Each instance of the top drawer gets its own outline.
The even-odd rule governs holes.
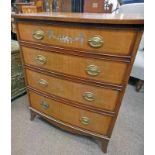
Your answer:
[[[123,29],[114,29],[94,28],[90,27],[86,28],[87,27],[65,26],[55,25],[49,24],[51,25],[40,24],[22,23],[18,23],[19,35],[20,39],[26,41],[54,45],[52,46],[57,46],[79,50],[83,50],[88,51],[95,53],[101,54],[122,55],[130,55],[132,45],[135,40],[136,39],[134,39],[137,33],[133,30]]]

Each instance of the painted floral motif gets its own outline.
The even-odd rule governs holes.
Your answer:
[[[48,33],[48,38],[51,39],[57,40],[64,43],[68,44],[72,44],[74,42],[80,42],[80,44],[83,44],[84,40],[84,38],[85,38],[83,33],[80,33],[79,36],[75,37],[73,37],[65,35],[56,35],[56,34],[53,30],[49,30]]]

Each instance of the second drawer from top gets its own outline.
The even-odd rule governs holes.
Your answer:
[[[91,80],[98,81],[111,84],[120,85],[123,83],[126,71],[128,67],[128,63],[121,62],[117,61],[101,60],[91,58],[74,56],[70,55],[66,55],[53,52],[49,52],[32,48],[22,47],[22,50],[25,64],[33,65],[34,66],[49,70],[50,71],[58,72],[69,75]]]

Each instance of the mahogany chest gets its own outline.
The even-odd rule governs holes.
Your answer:
[[[20,43],[21,52],[27,85],[29,100],[29,107],[32,121],[36,115],[40,115],[54,125],[71,132],[84,135],[91,136],[98,139],[101,144],[103,152],[107,152],[107,147],[118,115],[122,100],[131,70],[142,34],[143,33],[144,21],[142,16],[133,14],[132,15],[116,14],[118,15],[106,14],[76,13],[38,13],[34,14],[20,14],[14,16],[16,24],[18,39]]]

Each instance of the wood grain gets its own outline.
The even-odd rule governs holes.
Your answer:
[[[40,44],[35,42],[23,41],[24,40],[20,41],[20,45],[25,47],[39,49],[37,50],[47,51],[63,54],[68,55],[72,55],[77,56],[90,58],[104,60],[118,61],[123,62],[130,63],[131,59],[131,56],[129,55],[120,55],[108,54],[101,52],[103,53],[97,53],[88,51],[80,50],[73,48],[60,47],[56,46],[48,45],[48,46],[45,44]]]
[[[85,78],[74,76],[69,75],[58,72],[55,72],[45,69],[35,66],[26,64],[25,63],[24,68],[27,69],[34,71],[50,76],[58,78],[65,80],[74,82],[88,85],[97,87],[102,88],[111,89],[113,90],[122,91],[122,88],[125,87],[121,85],[117,85],[106,83],[105,83],[98,81],[92,80],[87,78],[87,79]]]
[[[109,116],[99,115],[100,114],[93,113],[75,108],[50,100],[44,97],[38,95],[32,92],[30,92],[30,97],[31,105],[34,109],[38,109],[37,110],[60,120],[82,128],[91,131],[102,134],[102,135],[106,135],[107,132],[111,121],[113,119]],[[83,125],[80,121],[80,119],[83,117],[87,117],[90,119],[90,123],[87,125]],[[40,104],[42,101],[46,101],[49,106],[49,108],[45,110]]]
[[[137,14],[94,14],[86,13],[82,14],[76,13],[40,13],[25,15],[27,14],[14,15],[17,29],[17,35],[21,45],[21,54],[25,70],[25,74],[29,92],[30,110],[33,111],[32,118],[37,114],[47,119],[52,123],[71,132],[78,133],[87,134],[97,138],[101,141],[102,149],[106,153],[109,140],[111,136],[119,111],[128,81],[132,67],[138,48],[143,31],[144,23],[144,17]],[[72,37],[82,31],[86,36],[87,41],[92,35],[100,34],[98,35],[104,35],[105,42],[103,46],[97,49],[91,49],[86,41],[82,46],[76,43],[71,44],[65,44],[61,42],[48,40],[47,35],[47,31],[52,28],[58,35],[61,34],[69,35]],[[101,79],[98,77],[93,78],[87,77],[81,71],[88,63],[94,63],[98,65],[104,74]],[[93,106],[89,103],[84,102],[79,94],[88,89],[97,93],[97,100],[99,95],[100,101],[94,102]],[[43,66],[37,65],[34,60],[36,56],[35,54],[46,54],[48,66]],[[45,31],[45,35],[43,40],[37,41],[32,38],[32,33],[38,28]],[[46,88],[39,88],[35,82],[41,78],[46,78],[50,86]],[[84,125],[80,123],[80,117],[89,117],[90,121],[88,125]],[[45,110],[40,104],[42,101],[46,101],[49,107],[48,108],[44,105]],[[118,78],[116,71],[123,71]],[[107,110],[109,109],[114,110],[114,112]],[[67,91],[63,91],[65,87]],[[111,103],[109,106],[107,102]],[[104,70],[106,65],[107,69]]]
[[[78,127],[73,126],[69,124],[63,122],[59,120],[57,120],[51,117],[50,116],[38,111],[38,110],[35,109],[31,107],[29,107],[31,115],[33,119],[31,120],[33,120],[36,115],[37,115],[41,116],[44,120],[50,123],[51,123],[57,127],[58,127],[63,130],[68,131],[73,134],[77,134],[85,136],[89,136],[93,137],[93,138],[98,140],[100,142],[102,151],[105,153],[107,153],[107,149],[109,141],[109,138],[106,136],[102,136],[104,135],[99,134],[83,129],[82,129]]]
[[[94,107],[96,107],[108,110],[110,111],[114,111],[116,104],[117,98],[120,92],[121,91],[117,91],[109,89],[105,89],[96,87],[92,87],[92,86],[75,83],[70,81],[71,82],[57,78],[46,76],[46,75],[35,72],[28,70],[26,70],[28,85],[35,88],[45,92],[47,92],[54,95],[71,100],[79,102],[81,105],[84,104]],[[92,92],[96,97],[96,99],[94,101],[90,102],[91,101],[87,101],[83,98],[83,94],[86,92]],[[39,84],[39,82],[42,78],[48,82],[48,86],[46,87],[43,86]]]
[[[144,16],[141,14],[109,14],[87,13],[73,13],[49,12],[42,12],[44,13],[39,13],[27,14],[18,14],[12,15],[17,19],[28,19],[50,21],[60,21],[76,23],[97,23],[108,24],[112,24],[116,25],[119,24],[123,25],[126,24],[130,25],[130,24],[138,26],[143,26],[144,22]]]
[[[128,63],[109,61],[103,60],[103,61],[95,59],[84,58],[73,56],[65,55],[63,54],[59,54],[51,52],[43,51],[30,48],[22,47],[23,54],[24,58],[26,64],[29,64],[43,68],[54,71],[58,71],[63,73],[86,78],[94,80],[98,80],[107,83],[109,83],[121,85],[127,68]],[[95,65],[99,67],[100,73],[98,76],[94,76],[88,75],[87,71],[86,70],[89,65]],[[36,58],[39,55],[41,55],[45,57],[46,59],[46,63],[42,65],[38,64],[37,65]]]
[[[113,117],[115,116],[115,112],[110,111],[95,107],[90,106],[85,104],[82,104],[76,101],[69,100],[65,98],[62,98],[58,96],[56,96],[50,93],[47,93],[38,89],[33,88],[35,87],[27,86],[27,89],[37,94],[45,97],[55,101],[58,102],[74,107],[85,110],[95,113],[102,114],[100,115],[104,114],[103,115],[105,114]]]
[[[96,1],[92,0],[84,0],[84,12],[87,13],[103,13],[104,11],[104,2],[105,4],[104,0],[94,0]]]
[[[52,45],[56,46],[60,46],[64,47],[80,49],[90,51],[93,53],[100,53],[124,55],[130,55],[131,52],[130,49],[133,43],[136,33],[136,31],[132,30],[125,30],[119,29],[121,30],[109,29],[109,30],[89,28],[90,29],[83,28],[71,27],[69,28],[62,25],[57,26],[40,24],[24,23],[18,23],[20,39],[26,41]],[[102,37],[104,42],[102,47],[98,48],[94,48],[92,47],[88,44],[88,40],[95,36],[99,36]],[[37,31],[41,31],[40,30],[44,32],[44,37],[42,40],[38,40],[34,38],[32,34]],[[71,37],[73,41],[65,42],[62,40],[65,38],[69,38],[65,40],[69,40]],[[51,30],[54,37],[50,38]],[[76,41],[75,38],[79,38]],[[81,40],[79,39],[80,37],[81,35]]]

